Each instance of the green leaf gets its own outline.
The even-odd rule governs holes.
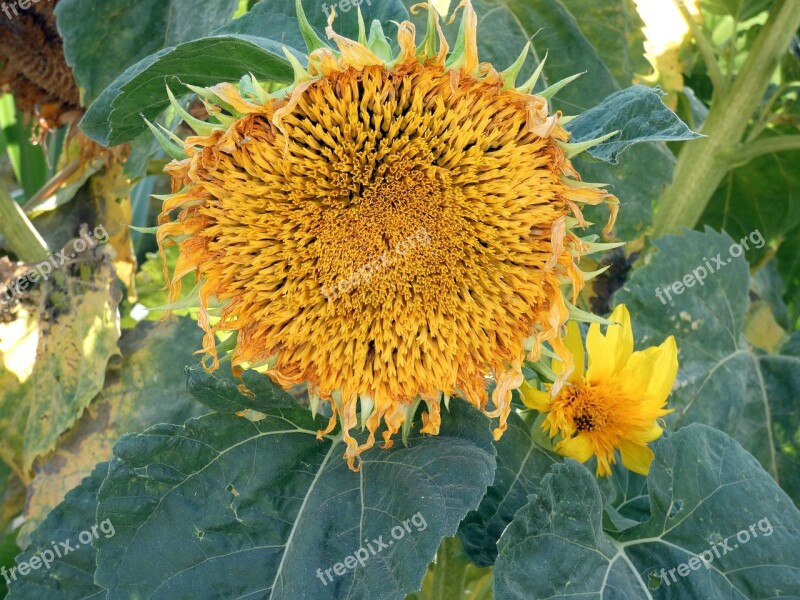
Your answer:
[[[610,477],[600,478],[597,483],[606,500],[606,521],[603,528],[610,530],[622,531],[648,519],[650,515],[650,509],[646,477],[630,471],[619,462],[611,466],[612,473]]]
[[[580,114],[566,125],[566,129],[572,133],[572,142],[582,142],[596,139],[613,132],[620,131],[617,135],[587,151],[595,158],[616,164],[618,154],[634,144],[644,142],[686,141],[698,138],[699,134],[693,132],[661,100],[662,94],[660,90],[637,85],[612,94],[597,106]]]
[[[630,312],[638,348],[658,344],[670,335],[674,335],[679,349],[679,371],[670,401],[676,412],[666,418],[672,429],[696,422],[711,425],[726,432],[736,439],[761,462],[781,483],[784,478],[777,456],[779,449],[773,433],[772,406],[789,403],[800,394],[800,388],[783,389],[770,380],[764,366],[772,359],[754,351],[746,342],[742,333],[747,309],[750,278],[746,262],[730,237],[707,228],[705,233],[686,231],[683,236],[666,236],[654,242],[658,252],[649,257],[649,263],[634,272],[630,279],[614,297],[615,303],[625,303]],[[679,282],[684,288],[675,293],[674,282]],[[748,238],[748,246],[753,247],[755,241]],[[800,368],[796,361],[793,368]]]
[[[34,120],[27,118],[16,110],[14,99],[12,94],[5,94],[0,97],[0,127],[6,152],[10,161],[17,181],[23,190],[26,199],[36,194],[47,180],[47,168],[42,145],[32,143]]]
[[[620,87],[628,87],[636,76],[648,73],[653,69],[644,55],[645,36],[643,30],[644,24],[639,14],[634,0],[617,0],[613,2],[598,2],[594,0],[561,0],[577,23],[581,31],[590,42]]]
[[[136,597],[161,598],[203,597],[211,589],[219,598],[403,598],[404,594],[418,588],[443,535],[452,535],[466,513],[477,506],[495,472],[494,452],[488,420],[461,400],[452,400],[438,437],[411,433],[408,448],[397,442],[390,451],[376,447],[362,454],[361,472],[351,472],[342,458],[344,448],[338,437],[317,439],[317,431],[326,420],[312,418],[307,409],[256,396],[253,406],[264,418],[243,418],[232,412],[216,412],[187,422],[183,427],[160,425],[138,435],[125,436],[117,445],[108,476],[99,493],[98,519],[111,519],[118,533],[112,538],[98,540],[97,582],[108,589],[108,600]],[[341,561],[351,567],[357,552],[364,562],[338,576],[331,571]],[[224,392],[223,404],[239,405],[241,393]]]
[[[797,401],[800,390],[800,358],[797,354],[789,356],[790,348],[784,347],[784,355],[761,357],[759,362],[764,379],[765,392],[770,399],[770,415],[774,443],[778,452],[776,457],[781,486],[792,498],[800,506],[800,414],[797,407]]]
[[[497,452],[497,468],[494,482],[488,489],[478,509],[470,512],[461,524],[458,532],[465,551],[474,564],[481,566],[493,565],[497,555],[497,541],[518,510],[527,503],[527,497],[539,490],[541,479],[561,457],[546,451],[535,443],[531,437],[531,427],[515,413],[511,413],[508,422],[508,429],[495,445]]]
[[[88,105],[127,68],[142,59],[160,50],[202,37],[230,20],[237,5],[237,0],[223,0],[197,5],[179,0],[142,0],[132,3],[126,0],[61,0],[55,8],[59,32],[63,40],[65,57],[81,90],[84,104]]]
[[[208,411],[195,401],[186,389],[185,366],[197,364],[197,359],[193,355],[194,349],[200,345],[203,333],[194,320],[174,318],[159,323],[143,322],[134,329],[123,331],[119,346],[123,357],[121,366],[107,372],[105,386],[88,407],[78,422],[61,438],[55,451],[37,464],[36,474],[28,489],[24,523],[21,528],[19,541],[24,546],[28,544],[28,537],[52,508],[62,501],[64,495],[90,473],[97,463],[112,459],[112,447],[123,434],[142,431],[158,423],[181,423],[191,417]]]
[[[249,370],[243,373],[241,382],[207,373],[200,365],[187,369],[185,374],[186,384],[189,391],[198,402],[217,412],[238,412],[247,410],[260,411],[267,407],[279,407],[296,408],[297,404],[294,398],[279,387],[275,385],[265,376],[255,371]],[[242,382],[250,393],[244,392],[239,388]]]
[[[788,330],[792,328],[791,325],[788,308],[784,302],[783,298],[786,292],[786,288],[778,270],[777,260],[773,259],[753,274],[750,290],[769,305],[776,321],[781,327]]]
[[[259,2],[246,14],[218,30],[215,35],[239,34],[267,38],[296,49],[305,49],[306,45],[296,15],[295,0],[268,0]],[[330,1],[326,3],[309,0],[304,0],[303,6],[306,17],[321,39],[326,40],[327,10],[336,5],[336,18],[334,22],[334,30],[341,35],[353,39],[357,39],[358,29],[357,8],[352,0],[342,3]],[[384,23],[391,21],[401,22],[409,18],[408,12],[400,0],[361,0],[360,8],[365,22],[368,26],[374,19]]]
[[[16,531],[10,531],[0,537],[0,568],[6,567],[6,571],[14,566],[14,558],[21,552],[15,541]],[[0,598],[7,598],[8,586],[4,576],[0,580]],[[2,530],[5,531],[5,526]]]
[[[496,598],[569,598],[584,596],[619,598],[760,598],[795,597],[800,590],[800,557],[795,550],[800,544],[800,531],[796,528],[800,513],[770,477],[740,445],[720,431],[696,424],[655,443],[656,456],[647,480],[651,514],[646,521],[618,532],[603,529],[603,498],[592,474],[572,459],[554,467],[543,483],[541,493],[530,498],[530,503],[519,511],[499,542],[499,554],[494,571]]]
[[[106,366],[110,358],[118,353],[117,342],[120,335],[117,310],[119,294],[110,262],[99,264],[93,281],[70,276],[66,278],[68,293],[63,312],[42,332],[34,332],[36,360],[27,378],[19,378],[12,372],[0,371],[0,378],[13,383],[0,398],[0,427],[5,432],[0,445],[0,456],[9,463],[24,482],[29,483],[29,474],[34,460],[51,452],[62,434],[72,427],[92,400],[103,387]],[[5,361],[0,355],[0,365]]]
[[[647,228],[651,226],[653,206],[672,179],[672,172],[676,159],[664,143],[643,143],[638,145],[635,151],[621,154],[616,165],[578,156],[573,159],[574,165],[585,181],[609,183],[609,190],[619,198],[621,206],[614,230],[618,239],[631,241],[647,232]],[[608,208],[604,206],[589,206],[585,212],[587,219],[593,223],[604,224],[608,217]]]
[[[774,0],[700,0],[700,6],[705,10],[720,15],[729,15],[734,17],[740,22],[748,19],[769,8]]]
[[[22,575],[15,573],[16,579],[11,581],[10,592],[7,600],[79,600],[100,599],[105,597],[105,591],[94,584],[95,560],[96,552],[91,543],[81,543],[80,536],[95,538],[91,528],[100,524],[94,520],[97,503],[97,492],[107,472],[108,463],[100,463],[79,486],[67,494],[63,502],[51,512],[34,534],[26,551],[16,558],[18,566],[22,561],[28,563],[34,555],[39,555],[39,568]],[[115,533],[114,522],[95,529],[99,537]],[[41,557],[47,558],[49,565],[46,569]],[[57,556],[53,547],[58,549],[62,556]],[[68,552],[62,542],[70,547]]]
[[[786,284],[786,298],[791,299],[790,305],[792,322],[800,318],[800,306],[797,300],[800,289],[800,254],[796,251],[800,241],[800,172],[796,167],[800,159],[800,150],[763,155],[729,173],[712,198],[700,221],[713,227],[724,229],[737,240],[757,229],[770,244],[749,251],[746,256],[751,265],[757,265],[774,253],[778,262],[778,268]]]
[[[610,8],[589,8],[590,2],[583,0],[538,2],[487,0],[477,0],[474,4],[478,19],[478,39],[480,60],[490,62],[500,71],[513,63],[529,40],[532,44],[532,59],[528,61],[519,78],[521,84],[548,53],[548,58],[537,89],[543,89],[556,82],[582,71],[587,71],[579,80],[561,91],[553,102],[554,106],[564,109],[568,114],[577,114],[596,104],[609,94],[632,83],[634,72],[626,70],[639,61],[627,60],[626,56],[644,56],[641,34],[630,41],[618,33],[599,38],[590,37],[598,32],[640,27],[638,18],[632,5],[628,0],[622,0]]]
[[[293,72],[281,49],[281,45],[271,40],[248,36],[228,35],[192,41],[150,56],[129,68],[112,83],[89,108],[80,125],[87,136],[104,145],[116,145],[133,139],[146,130],[144,117],[152,121],[170,104],[164,87],[168,84],[177,97],[190,93],[186,85],[209,86],[226,81],[237,81],[248,72],[262,80],[289,83],[293,80]],[[305,59],[298,51],[291,50],[298,58]]]
[[[150,310],[157,307],[169,305],[169,291],[164,278],[164,262],[158,252],[148,252],[135,277],[135,282],[137,294],[137,304],[149,311],[143,319],[151,321],[160,321],[164,313],[160,310]],[[166,263],[171,273],[173,272],[179,255],[179,249],[176,245],[165,249]],[[195,292],[194,287],[187,280],[182,287],[178,302],[184,301],[189,304]],[[174,315],[182,316],[191,315],[197,312],[197,308],[180,308],[172,311]],[[122,327],[134,327],[137,321],[128,314],[122,320]],[[152,234],[142,234],[149,238],[153,239]]]

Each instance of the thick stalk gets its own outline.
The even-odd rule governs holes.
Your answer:
[[[444,538],[437,552],[433,573],[432,597],[436,600],[462,600],[467,575],[466,571],[470,563],[466,558],[458,538]]]
[[[0,185],[0,232],[5,238],[7,247],[17,256],[20,261],[31,263],[46,261],[49,257],[49,252],[46,243],[33,226],[22,210],[14,201],[8,193],[4,186]]]
[[[672,185],[667,188],[660,201],[654,224],[654,237],[677,232],[683,227],[694,227],[702,215],[709,201],[731,166],[730,154],[740,142],[751,118],[763,97],[771,78],[800,24],[800,0],[777,0],[766,23],[752,47],[741,71],[728,91],[715,98],[702,131],[706,138],[685,143],[679,154]]]

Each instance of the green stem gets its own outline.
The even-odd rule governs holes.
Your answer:
[[[800,150],[800,135],[785,135],[772,137],[762,138],[742,147],[731,153],[729,158],[732,164],[737,167],[741,166],[762,155],[766,154],[796,150]]]
[[[716,94],[723,94],[727,86],[727,82],[723,76],[718,64],[717,59],[712,46],[704,34],[694,17],[686,6],[684,0],[674,0],[674,2],[688,26],[703,59]]]
[[[49,251],[45,242],[25,215],[23,211],[11,197],[5,187],[0,184],[0,231],[4,236],[7,247],[17,256],[20,261],[31,263],[43,262],[49,260]]]
[[[777,86],[770,97],[745,138],[745,144],[749,144],[758,138],[768,126],[773,116],[772,108],[775,103],[782,95],[786,90],[786,84],[782,83]]]
[[[753,45],[740,73],[728,91],[713,102],[702,132],[707,137],[684,144],[679,154],[672,185],[667,188],[661,199],[654,223],[654,237],[677,232],[683,227],[695,227],[712,196],[731,166],[729,155],[741,141],[752,116],[763,98],[769,82],[800,24],[800,3],[796,0],[776,0],[768,19]]]
[[[436,600],[461,600],[466,584],[467,569],[471,563],[466,560],[459,538],[444,538],[437,552],[433,570],[432,597]]]

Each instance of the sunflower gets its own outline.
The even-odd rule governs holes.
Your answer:
[[[549,114],[547,99],[563,82],[535,96],[530,93],[542,68],[518,88],[515,81],[529,50],[503,73],[478,61],[475,11],[465,0],[458,41],[451,53],[433,8],[421,4],[429,13],[427,36],[418,47],[412,22],[398,25],[399,52],[394,56],[378,22],[356,42],[335,33],[332,14],[326,30],[331,46],[316,35],[297,2],[298,16],[311,54],[305,67],[288,51],[284,52],[296,71],[293,85],[271,94],[251,76],[209,88],[195,88],[217,123],[192,119],[169,94],[177,111],[198,132],[178,145],[150,126],[176,159],[165,168],[173,180],[173,194],[164,199],[157,237],[161,250],[177,243],[181,255],[168,281],[173,302],[180,295],[181,278],[194,271],[199,282],[199,319],[210,369],[218,368],[217,332],[235,332],[235,346],[230,355],[234,370],[256,367],[285,388],[306,383],[315,413],[320,401],[329,402],[333,413],[324,435],[340,421],[349,466],[357,468],[357,455],[373,445],[382,422],[385,448],[402,427],[405,435],[420,401],[425,403],[422,432],[438,434],[441,402],[457,394],[498,421],[496,438],[506,429],[512,391],[521,385],[524,360],[538,361],[544,342],[568,358],[561,331],[585,279],[577,264],[580,256],[605,246],[578,237],[572,229],[585,223],[579,206],[606,202],[612,210],[607,229],[612,225],[618,201],[598,184],[582,183],[569,158],[598,141],[571,144],[560,113]],[[360,446],[350,433],[360,420],[369,438]],[[489,377],[496,383],[489,406]],[[561,287],[571,287],[571,300],[565,299]]]
[[[522,385],[521,394],[525,406],[546,414],[542,426],[551,438],[561,435],[554,449],[564,455],[585,463],[592,455],[597,457],[597,476],[611,475],[610,465],[616,462],[615,451],[619,449],[623,465],[630,470],[646,476],[654,455],[647,445],[662,435],[663,430],[658,421],[673,410],[664,408],[678,370],[677,347],[672,335],[659,346],[635,352],[630,317],[626,307],[620,303],[609,318],[616,323],[610,325],[604,337],[597,322],[591,325],[586,340],[589,366],[584,375],[584,353],[579,330],[574,321],[570,321],[565,342],[573,357],[574,367],[564,386],[555,395],[537,389],[526,382]],[[558,375],[563,373],[566,365],[554,360],[553,369]]]

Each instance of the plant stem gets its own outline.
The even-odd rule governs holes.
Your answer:
[[[49,251],[44,240],[36,230],[21,208],[13,200],[4,186],[0,185],[0,231],[4,235],[7,246],[21,261],[31,263],[46,261],[49,257]]]
[[[681,227],[695,227],[712,196],[731,166],[730,153],[739,144],[752,117],[763,97],[772,76],[800,24],[800,2],[796,0],[776,0],[768,19],[753,45],[740,73],[728,91],[716,99],[712,105],[702,132],[707,137],[684,144],[679,154],[673,181],[662,196],[655,219],[653,233],[654,237],[679,231]]]
[[[75,160],[68,165],[63,169],[57,173],[49,180],[45,184],[40,190],[27,201],[23,207],[23,211],[28,213],[37,209],[39,204],[56,192],[59,187],[80,168],[80,160]]]
[[[459,538],[444,538],[437,552],[433,573],[432,598],[439,600],[461,600],[466,582],[467,569],[470,563],[466,560]]]
[[[746,137],[744,143],[748,144],[756,140],[761,133],[767,128],[773,115],[772,108],[775,103],[786,90],[786,84],[781,82],[776,88],[766,103],[763,109],[756,119]]]
[[[771,153],[788,151],[793,150],[800,150],[800,135],[787,135],[783,136],[766,137],[759,139],[734,151],[729,158],[732,164],[737,167],[741,166],[762,155]]]
[[[727,86],[727,81],[723,76],[718,64],[714,50],[711,44],[705,36],[701,28],[685,4],[684,0],[673,0],[676,6],[680,12],[690,31],[695,40],[696,44],[705,64],[716,94],[723,94]]]

